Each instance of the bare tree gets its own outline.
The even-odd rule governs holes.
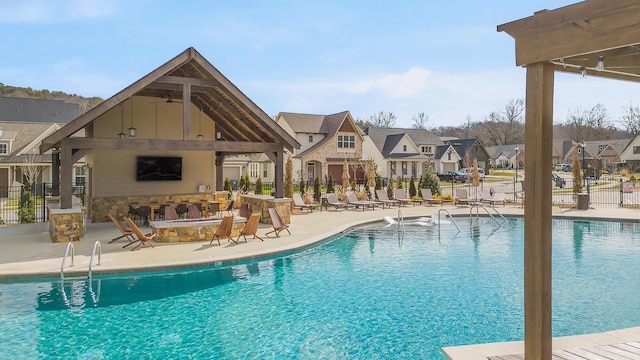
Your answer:
[[[597,104],[589,111],[578,108],[574,110],[570,110],[565,123],[565,130],[569,138],[576,140],[600,140],[610,138],[615,131],[615,128],[611,122],[605,106],[601,104]]]
[[[36,164],[38,156],[38,154],[30,153],[25,155],[22,159],[23,163],[20,167],[23,175],[26,179],[27,183],[30,185],[34,184],[37,180],[38,177],[41,172],[42,168],[41,166]]]
[[[633,135],[640,135],[640,107],[630,104],[627,106],[623,106],[624,115],[622,115],[620,122],[627,132]]]
[[[427,128],[427,124],[429,120],[429,116],[423,112],[420,112],[414,115],[413,114],[412,121],[413,121],[412,128],[426,130]]]
[[[373,126],[380,127],[394,127],[396,120],[396,115],[391,112],[380,111],[380,112],[370,116],[369,121]]]
[[[505,145],[522,143],[524,138],[524,125],[523,116],[525,108],[523,99],[517,99],[515,100],[510,100],[508,104],[501,110],[490,113],[483,124],[483,136],[485,145]]]

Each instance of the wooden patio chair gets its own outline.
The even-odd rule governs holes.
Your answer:
[[[179,217],[178,216],[176,209],[173,205],[165,205],[164,220],[178,220]]]
[[[379,201],[383,203],[383,209],[385,204],[390,208],[392,204],[395,205],[397,204],[400,208],[401,204],[400,201],[396,200],[389,199],[386,190],[380,189],[379,190],[375,190],[378,200]]]
[[[233,240],[231,237],[234,215],[229,215],[223,217],[220,224],[214,233],[210,243],[211,245],[215,239],[218,241],[219,246],[221,245],[220,241],[223,237],[233,241],[237,243],[237,241]]]
[[[236,243],[238,242],[241,236],[245,238],[245,242],[247,242],[246,235],[253,235],[253,239],[257,238],[264,242],[264,240],[260,237],[256,235],[259,223],[260,218],[260,214],[251,214],[248,219],[244,226],[240,231],[238,238],[236,239]]]
[[[294,193],[292,197],[294,202],[294,208],[296,208],[302,210],[308,209],[311,212],[313,212],[313,209],[318,207],[321,205],[319,204],[309,204],[305,203],[300,193]]]
[[[198,219],[202,218],[202,214],[198,208],[195,204],[189,204],[188,207],[188,215],[190,219]]]
[[[125,227],[113,214],[109,213],[108,215],[111,220],[121,232],[121,235],[117,237],[112,239],[109,243],[112,243],[121,239],[125,239],[129,241],[129,243],[123,246],[123,248],[135,242],[136,240],[133,236],[133,231],[129,228]]]
[[[151,233],[145,234],[143,233],[133,221],[132,219],[126,217],[126,221],[129,227],[138,238],[132,243],[139,242],[139,244],[132,248],[131,251],[135,250],[140,247],[148,244],[149,246],[154,247],[151,241],[156,235]]]
[[[279,237],[279,233],[284,230],[285,230],[291,235],[290,231],[288,229],[289,225],[286,225],[275,208],[268,208],[269,213],[273,227],[274,230],[266,233],[265,236],[269,235],[271,233],[275,233],[276,237]]]

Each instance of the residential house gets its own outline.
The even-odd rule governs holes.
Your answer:
[[[362,182],[366,171],[367,161],[372,158],[363,158],[363,148],[364,134],[356,124],[349,111],[344,111],[339,113],[328,115],[306,114],[282,112],[277,115],[275,122],[279,125],[300,143],[301,147],[292,153],[294,178],[298,179],[301,177],[307,182],[308,186],[312,185],[315,177],[319,177],[324,184],[326,178],[330,173],[337,184],[341,184],[343,169],[346,163],[351,180]]]
[[[0,197],[6,197],[7,187],[13,184],[25,184],[30,180],[35,183],[52,182],[51,167],[51,152],[49,151],[41,155],[39,151],[40,142],[47,136],[51,134],[70,121],[80,115],[80,108],[78,104],[65,103],[61,100],[55,100],[0,97],[0,190]],[[74,169],[74,185],[84,182],[84,167],[80,161]]]
[[[445,145],[441,139],[429,131],[422,129],[412,129],[377,127],[370,126],[365,129],[365,133],[375,146],[380,155],[382,161],[378,161],[380,173],[383,177],[392,178],[400,177],[405,178],[413,177],[418,178],[422,176],[427,162],[437,172],[441,172],[458,169],[457,164],[460,158],[457,152],[450,145]]]
[[[453,146],[457,153],[462,157],[460,167],[465,168],[471,167],[474,159],[476,159],[479,167],[483,168],[487,168],[490,163],[490,156],[480,141],[474,138],[467,139],[449,139],[444,142]]]

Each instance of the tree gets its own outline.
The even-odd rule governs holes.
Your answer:
[[[332,193],[335,191],[334,188],[334,180],[331,173],[329,173],[327,180],[327,184],[326,189],[327,193]]]
[[[395,124],[397,118],[396,115],[390,112],[381,111],[377,113],[370,116],[369,121],[373,126],[380,127],[393,127]]]
[[[284,197],[288,198],[292,198],[294,193],[293,169],[293,165],[292,163],[291,156],[288,156],[285,166],[284,183]]]
[[[316,203],[320,203],[321,201],[321,182],[319,177],[317,175],[314,180],[314,192],[313,196],[314,200]]]
[[[412,175],[410,179],[409,190],[409,195],[412,199],[417,193],[415,183],[415,179]]]
[[[580,160],[579,160],[577,151],[574,151],[573,156],[572,168],[573,180],[573,193],[575,194],[582,193],[583,189],[582,188],[582,172]],[[584,149],[581,150],[584,151]]]
[[[417,129],[421,129],[426,130],[427,128],[427,124],[429,120],[429,116],[423,112],[420,112],[414,115],[413,114],[412,121],[413,121],[412,128]]]
[[[640,107],[630,104],[627,106],[623,106],[624,113],[621,118],[621,123],[628,133],[635,136],[640,135]]]
[[[301,177],[299,183],[299,190],[300,194],[304,197],[304,196],[306,192],[306,183],[303,177]]]
[[[432,195],[440,195],[442,191],[439,179],[436,174],[431,165],[431,163],[427,163],[424,169],[423,174],[420,180],[420,189],[431,189]]]
[[[33,200],[32,193],[29,186],[23,186],[21,189],[21,194],[19,202],[18,216],[20,223],[31,223],[35,222],[35,204]]]
[[[30,185],[35,184],[40,173],[41,173],[42,167],[36,164],[38,156],[33,153],[27,153],[23,158],[23,163],[20,167],[23,175],[25,177],[26,181]]]
[[[507,145],[520,143],[524,142],[524,122],[523,116],[525,108],[523,99],[510,100],[508,104],[502,109],[498,111],[490,113],[483,125],[483,143],[488,146],[497,145]]]
[[[610,138],[615,131],[605,107],[601,104],[596,104],[593,108],[587,111],[577,108],[573,110],[569,110],[569,114],[564,124],[566,135],[571,139],[578,139],[587,141],[592,140],[600,140]]]

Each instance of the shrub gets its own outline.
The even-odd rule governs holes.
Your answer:
[[[31,223],[35,222],[35,205],[30,190],[24,187],[22,189],[19,205],[18,215],[20,223]]]
[[[304,178],[301,177],[299,183],[299,191],[301,195],[304,195],[306,190],[306,181],[305,183]]]
[[[409,196],[412,198],[416,197],[417,191],[416,192],[415,180],[413,176],[410,178],[409,191]]]
[[[227,177],[225,177],[224,184],[223,186],[224,190],[228,192],[229,194],[230,197],[232,192],[232,187],[230,179]]]
[[[335,191],[334,188],[334,180],[331,173],[329,173],[327,181],[327,184],[326,189],[327,193],[332,193]]]
[[[317,176],[316,175],[314,182],[314,192],[313,197],[316,203],[320,203],[321,199],[321,185],[320,178]]]
[[[258,195],[262,195],[263,193],[263,185],[260,177],[258,177],[255,184],[255,194]]]

